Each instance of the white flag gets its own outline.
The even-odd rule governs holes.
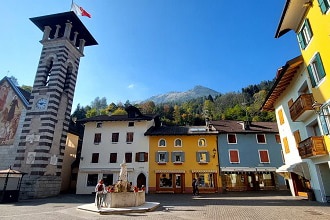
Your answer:
[[[91,15],[85,10],[81,7],[74,3],[72,3],[71,11],[75,12],[76,14],[82,16],[86,16],[90,18],[91,18]]]

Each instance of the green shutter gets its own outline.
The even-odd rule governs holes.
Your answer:
[[[324,78],[326,74],[325,73],[322,61],[319,53],[317,53],[315,57],[315,59],[317,63],[318,70],[319,72],[318,71],[319,77],[320,79]]]
[[[320,117],[320,121],[323,131],[324,135],[328,135],[329,134],[329,130],[325,119],[325,116],[320,116],[319,119]],[[324,113],[322,109],[322,115]]]
[[[310,37],[312,38],[313,34],[310,24],[308,19],[305,20],[305,25]]]
[[[298,40],[299,43],[302,50],[304,50],[306,46],[305,43],[303,36],[302,31],[297,34]]]
[[[328,6],[326,4],[326,0],[318,0],[319,4],[319,6],[321,10],[322,13],[325,14],[328,8]]]
[[[185,153],[183,152],[182,151],[180,157],[181,155],[181,161],[184,162],[185,160]]]
[[[313,72],[311,68],[311,65],[308,65],[307,67],[311,82],[313,88],[314,87],[316,86],[315,78],[314,80]]]

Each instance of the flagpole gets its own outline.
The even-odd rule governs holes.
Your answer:
[[[73,4],[73,0],[71,2],[71,6],[69,11],[71,11]]]

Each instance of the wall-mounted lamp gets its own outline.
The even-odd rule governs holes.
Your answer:
[[[213,150],[213,157],[214,159],[216,155],[216,151],[217,152],[215,148]]]
[[[322,112],[323,106],[322,108],[323,104],[317,103],[319,102],[315,101],[314,102],[312,105],[312,107],[316,114],[320,115],[321,116],[330,116],[330,114],[323,114],[323,110]]]

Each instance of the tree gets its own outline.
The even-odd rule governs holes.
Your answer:
[[[32,87],[31,86],[23,85],[22,84],[21,89],[22,89],[30,93],[32,92]]]

